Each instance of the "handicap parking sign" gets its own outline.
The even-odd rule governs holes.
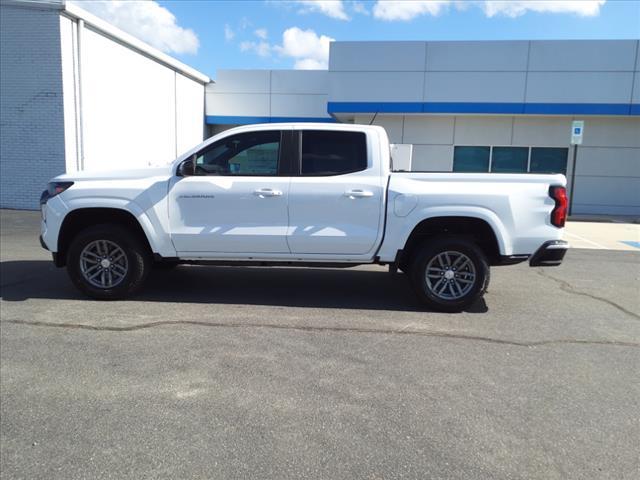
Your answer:
[[[584,129],[584,121],[572,121],[571,142],[572,145],[581,145],[583,137]]]

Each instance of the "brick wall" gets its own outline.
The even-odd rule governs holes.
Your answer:
[[[60,20],[58,8],[24,7],[4,4],[0,9],[0,208],[37,209],[39,196],[49,179],[65,172],[61,50],[60,45]]]

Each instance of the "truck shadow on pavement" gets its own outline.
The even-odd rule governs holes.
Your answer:
[[[378,271],[351,269],[315,269],[311,268],[180,266],[172,270],[152,270],[142,291],[133,297],[132,301],[189,303],[232,304],[318,308],[334,308],[400,311],[427,311],[416,299],[405,274],[390,274],[385,271]],[[40,260],[6,261],[0,263],[0,297],[5,301],[23,301],[31,299],[83,300],[88,299],[73,286],[64,269],[57,269],[50,261]],[[466,310],[471,313],[485,313],[489,310],[483,299]]]

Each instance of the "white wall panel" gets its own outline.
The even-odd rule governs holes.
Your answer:
[[[82,71],[84,144],[85,169],[94,169],[136,167],[163,164],[171,161],[175,156],[175,123],[174,72],[152,60],[137,53],[89,29],[85,29],[82,40]]]
[[[454,141],[455,145],[511,145],[512,117],[457,117],[455,126]]]
[[[390,102],[421,102],[423,95],[423,73],[415,72],[329,72],[329,97],[331,101],[356,102],[360,101],[367,102],[383,101]]]
[[[400,42],[331,42],[330,47],[329,70],[333,72],[338,71],[389,71],[393,72],[400,71],[425,71],[425,56],[426,42],[398,41]]]
[[[568,103],[629,103],[631,96],[631,92],[633,73],[609,72],[530,72],[528,76],[526,101],[533,103],[547,102]]]
[[[519,145],[542,146],[553,147],[565,147],[569,146],[572,119],[565,117],[538,117],[520,116],[514,118],[513,133],[513,145]]]
[[[461,41],[457,42],[427,42],[427,71],[526,71],[528,41],[493,41],[471,42]]]
[[[276,94],[327,94],[329,86],[328,71],[324,70],[271,70],[271,93]]]
[[[598,176],[576,176],[575,189],[573,201],[573,213],[616,213],[623,214],[640,215],[640,178],[629,178]]]
[[[578,148],[576,175],[600,176],[623,177],[636,177],[640,178],[640,148],[621,148],[599,147],[586,147],[582,146]],[[637,194],[640,198],[640,189]]]
[[[360,114],[354,116],[353,121],[354,124],[369,124],[373,118],[374,114]]]
[[[529,60],[529,71],[631,71],[634,67],[636,41],[630,40],[565,40],[561,41],[531,41]]]
[[[575,215],[614,215],[636,217],[640,214],[640,207],[634,206],[612,206],[592,205],[574,204],[571,212]]]
[[[525,81],[526,74],[522,72],[426,72],[424,97],[427,102],[519,102],[524,101]]]
[[[274,94],[271,97],[271,117],[329,117],[327,113],[327,95],[296,95]]]
[[[454,117],[450,116],[417,116],[406,115],[404,123],[404,143],[423,144],[452,144],[454,131]]]
[[[207,85],[207,92],[218,93],[269,93],[270,89],[270,70],[219,70],[215,82]]]
[[[220,94],[212,93],[207,89],[206,96],[206,115],[237,116],[269,116],[270,112],[270,94],[235,94],[230,93]]]
[[[66,173],[76,172],[80,166],[80,161],[78,147],[78,124],[76,88],[76,80],[75,75],[76,69],[75,64],[77,52],[75,43],[76,23],[67,17],[60,16],[61,55],[62,67],[63,100],[64,116],[65,160]]]
[[[376,125],[384,127],[389,137],[391,143],[403,143],[402,135],[403,123],[403,116],[383,115],[377,115],[372,125]],[[370,123],[370,120],[366,122],[366,123]]]
[[[412,171],[452,171],[453,167],[453,145],[414,145],[412,160]]]
[[[202,142],[204,134],[204,86],[198,82],[196,82],[181,74],[176,72],[175,74],[176,108],[176,156],[180,155],[198,144]]]
[[[591,118],[584,118],[585,124],[583,143],[584,146],[592,146],[631,147],[640,148],[640,118],[616,118],[595,117]]]

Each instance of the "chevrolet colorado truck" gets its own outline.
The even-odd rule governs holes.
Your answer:
[[[41,244],[52,253],[56,267],[66,267],[73,283],[88,296],[98,299],[123,299],[138,291],[152,269],[185,264],[346,267],[362,264],[380,264],[406,273],[419,299],[430,308],[446,311],[462,311],[483,294],[488,286],[490,266],[514,264],[528,260],[531,266],[559,266],[569,246],[562,238],[567,211],[566,178],[560,174],[430,173],[393,171],[389,140],[383,127],[347,124],[285,123],[243,126],[216,135],[164,167],[124,171],[84,172],[62,175],[52,179],[41,198]]]

